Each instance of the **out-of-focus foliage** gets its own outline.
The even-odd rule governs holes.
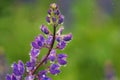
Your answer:
[[[65,24],[65,30],[64,34],[70,31],[73,33],[73,39],[64,52],[68,53],[68,64],[65,69],[64,67],[62,71],[62,72],[63,73],[58,76],[53,76],[54,80],[104,80],[105,76],[104,77],[105,71],[105,65],[106,61],[111,61],[114,71],[115,69],[115,74],[118,79],[119,80],[120,74],[120,41],[120,14],[119,16],[120,10],[119,11],[120,5],[120,1],[118,0],[113,0],[115,1],[109,0],[74,0],[76,1],[68,0],[60,0],[56,1],[58,2],[65,17],[65,20],[67,20]],[[30,50],[30,44],[33,40],[35,36],[41,33],[39,29],[39,26],[43,23],[45,23],[45,16],[47,15],[47,11],[50,3],[55,1],[45,0],[18,0],[14,1],[6,0],[1,0],[5,2],[0,3],[2,8],[0,13],[0,46],[4,48],[8,62],[11,64],[13,62],[18,60],[19,59],[24,60],[25,63],[28,59],[28,54]],[[112,10],[110,11],[110,13],[108,9]],[[9,5],[5,5],[8,4],[9,2]],[[69,7],[64,7],[67,6]]]

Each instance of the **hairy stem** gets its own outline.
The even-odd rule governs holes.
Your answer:
[[[57,25],[53,25],[53,39],[50,47],[48,52],[43,60],[39,62],[35,69],[35,70],[32,71],[32,75],[36,72],[41,65],[46,61],[54,45],[55,39],[56,29]]]

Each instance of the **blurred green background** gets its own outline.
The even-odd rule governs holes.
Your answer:
[[[106,69],[106,65],[111,66],[113,67],[107,72],[112,73],[113,70],[115,74],[113,75],[116,79],[113,80],[120,80],[120,0],[56,0],[4,0],[0,0],[0,50],[4,49],[4,53],[9,67],[14,61],[22,60],[25,62],[30,59],[29,58],[30,46],[31,41],[33,41],[35,37],[36,36],[42,32],[39,29],[40,25],[43,24],[47,24],[45,20],[49,6],[49,4],[53,2],[57,2],[60,6],[60,9],[62,13],[65,17],[64,27],[65,27],[64,33],[72,32],[73,34],[73,40],[71,41],[63,52],[67,53],[68,55],[68,63],[66,67],[61,69],[62,73],[57,76],[52,76],[53,80],[105,80]],[[106,64],[109,63],[111,64]]]

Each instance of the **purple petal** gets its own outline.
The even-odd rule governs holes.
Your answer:
[[[49,57],[48,57],[50,61],[53,61],[51,62],[55,61],[56,57],[56,52],[53,48],[52,51],[50,53]]]
[[[39,72],[38,75],[39,78],[42,78],[46,76],[47,72],[46,70],[43,70]]]
[[[35,58],[40,54],[40,50],[38,49],[32,48],[30,54],[31,57]]]
[[[60,65],[64,65],[67,64],[66,57],[67,59],[67,55],[65,54],[58,54],[58,62]]]
[[[34,80],[35,78],[35,76],[34,75],[30,75],[26,77],[25,80]]]
[[[43,33],[48,34],[49,34],[49,32],[48,28],[44,25],[42,25],[41,28],[40,28]]]
[[[70,41],[72,38],[72,34],[71,33],[66,35],[63,37],[64,42],[65,41]]]
[[[6,76],[6,80],[11,80],[11,77],[8,73]]]
[[[52,43],[53,37],[54,36],[49,35],[47,41],[45,42],[49,45]]]
[[[15,62],[12,66],[13,68],[13,72],[16,76],[20,76],[24,74],[24,66],[23,62],[19,60],[17,65]]]
[[[50,69],[54,70],[59,68],[59,65],[57,64],[52,64],[50,68]]]
[[[44,40],[43,34],[42,36],[41,34],[35,38],[35,42],[41,41],[44,42],[45,38]]]
[[[16,76],[20,76],[21,74],[19,70],[18,71],[18,66],[15,62],[13,65],[13,72]]]
[[[45,40],[43,36],[43,35],[40,34],[37,38],[36,36],[35,42],[38,43],[36,44],[40,46],[38,47],[42,47],[44,44]]]
[[[50,16],[51,14],[51,10],[49,8],[48,13]]]
[[[62,41],[57,44],[57,48],[62,49],[64,49],[66,46],[66,42],[64,41]]]
[[[52,79],[48,77],[45,77],[43,78],[39,80],[52,80]]]
[[[29,71],[34,70],[35,66],[35,62],[36,64],[35,60],[30,60],[32,61],[28,61],[26,64],[27,71]]]
[[[57,42],[60,42],[61,41],[61,37],[59,36],[56,37]]]
[[[66,58],[68,56],[65,54],[58,54],[58,58]]]
[[[47,16],[46,19],[47,22],[50,23],[50,17]]]
[[[44,46],[43,45],[42,41],[38,41],[38,46],[40,47]]]
[[[35,63],[31,62],[28,61],[26,64],[27,67],[34,67],[35,65]]]
[[[41,41],[43,44],[45,40],[43,36],[43,35],[40,34],[38,37],[40,42]]]
[[[54,75],[58,74],[59,72],[60,74],[59,65],[57,64],[52,64],[50,67],[50,73]]]
[[[24,65],[22,61],[20,59],[18,63],[20,73],[22,74],[20,75],[24,74],[24,69],[25,71],[24,66]]]
[[[54,75],[61,73],[60,72],[60,70],[50,70],[50,73]]]
[[[59,24],[63,23],[64,19],[64,16],[62,15],[59,16],[58,24]]]
[[[11,80],[18,80],[22,80],[21,77],[18,77],[18,79],[13,75],[11,76]]]
[[[67,63],[67,61],[62,59],[58,59],[58,63],[61,65],[66,65]]]
[[[56,22],[57,19],[54,17],[52,19],[53,22]]]
[[[60,10],[55,10],[54,13],[55,15],[59,15],[60,14]]]
[[[40,35],[36,37],[34,42],[32,42],[32,47],[36,49],[40,49],[44,44],[45,40],[43,36],[43,35],[40,34]]]
[[[31,46],[37,49],[39,49],[39,47],[37,43],[35,42],[30,43],[33,45]]]

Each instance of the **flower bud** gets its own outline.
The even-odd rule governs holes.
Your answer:
[[[51,16],[51,12],[52,12],[50,8],[48,11],[49,16],[50,14]]]
[[[64,65],[67,64],[66,57],[67,59],[67,55],[65,54],[58,54],[58,62],[60,65]]]
[[[59,6],[55,3],[52,3],[50,6],[50,8],[55,9],[59,8],[57,7]]]
[[[50,22],[50,17],[48,16],[47,15],[46,20],[49,24]]]
[[[52,62],[54,62],[56,58],[56,50],[54,48],[52,51],[51,49],[50,56],[49,54],[48,59]]]
[[[56,39],[57,42],[60,42],[61,41],[61,37],[59,36],[57,36]]]
[[[55,10],[54,13],[55,15],[59,15],[60,14],[60,10]]]
[[[59,67],[61,67],[57,64],[52,64],[50,67],[50,73],[54,75],[61,73],[60,72]]]
[[[8,73],[6,76],[6,80],[11,80],[11,77]]]
[[[66,42],[64,41],[60,41],[59,43],[58,41],[57,48],[62,50],[63,49],[66,47]]]
[[[56,22],[56,18],[54,16],[52,19],[53,24],[54,23]]]
[[[62,15],[59,16],[58,24],[59,24],[63,23],[64,19],[64,16]]]
[[[24,66],[23,62],[19,60],[17,65],[15,62],[12,66],[13,66],[13,73],[17,76],[22,76],[24,73]]]
[[[44,25],[43,24],[40,28],[43,33],[48,34],[49,34],[49,32],[48,28]]]
[[[72,34],[70,33],[71,34],[64,35],[63,38],[64,41],[70,41],[72,38]]]

